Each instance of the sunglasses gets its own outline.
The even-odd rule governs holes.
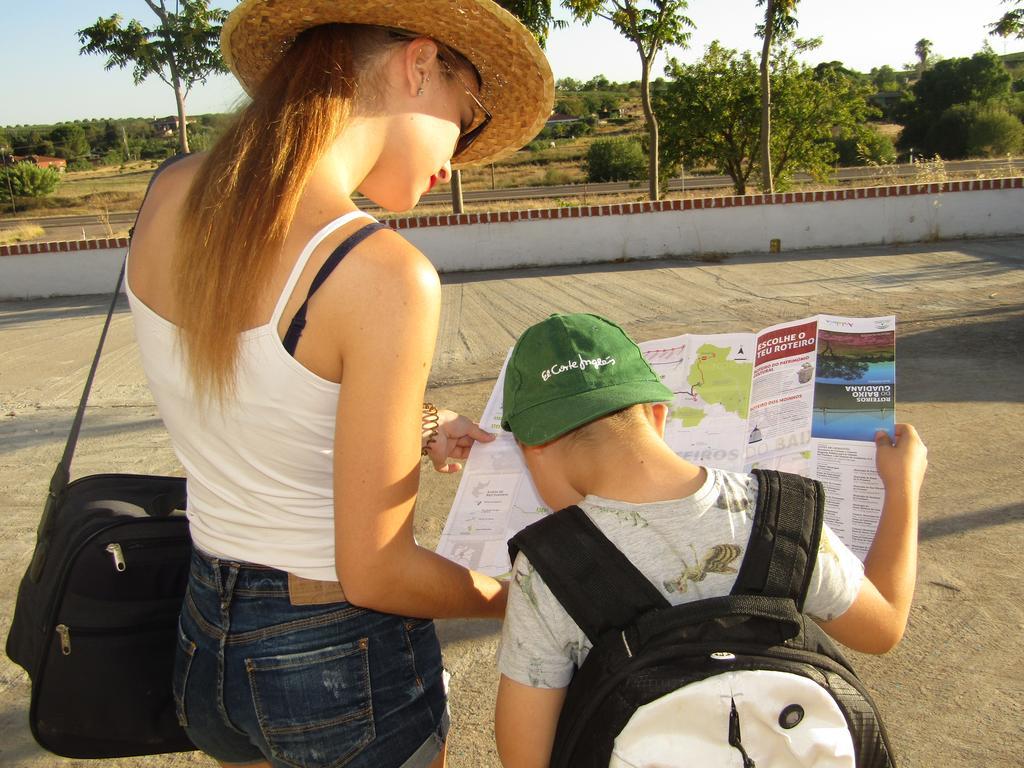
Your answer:
[[[438,56],[439,60],[444,64],[448,71],[463,88],[483,114],[483,119],[477,124],[462,131],[456,143],[452,158],[453,160],[467,151],[486,128],[492,120],[492,115],[470,88],[463,78],[459,75],[455,68],[444,57]]]

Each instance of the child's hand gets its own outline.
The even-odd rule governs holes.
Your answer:
[[[461,464],[454,462],[448,463],[449,458],[463,460],[468,457],[471,446],[475,441],[492,442],[495,436],[482,429],[468,418],[444,409],[438,409],[438,435],[428,448],[428,455],[436,471],[443,473],[455,473],[461,470]]]
[[[899,423],[894,426],[895,441],[890,441],[888,434],[881,430],[876,433],[876,466],[884,487],[888,490],[904,489],[915,493],[920,489],[927,467],[927,448],[921,440],[915,428],[911,424]]]

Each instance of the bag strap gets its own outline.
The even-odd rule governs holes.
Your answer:
[[[745,555],[732,591],[733,595],[757,595],[794,599],[798,612],[802,610],[817,554],[824,517],[824,493],[820,482],[802,476],[770,470],[754,469],[753,474],[758,478],[758,497],[754,523]]]
[[[70,468],[80,433],[86,407],[107,335],[125,276],[127,256],[123,260],[99,339],[62,455],[51,478],[42,516],[37,531],[37,543],[29,569],[29,575],[33,581],[38,581],[41,576],[49,540],[55,521],[60,499],[70,481]],[[177,154],[164,161],[156,170],[150,180],[129,235],[129,243],[146,199],[158,175],[175,163],[188,155]]]
[[[577,505],[557,512],[523,529],[509,541],[510,560],[514,563],[518,552],[522,551],[569,615],[593,643],[610,629],[620,629],[633,623],[639,616],[652,610],[670,607],[668,601],[657,589],[604,534]]]

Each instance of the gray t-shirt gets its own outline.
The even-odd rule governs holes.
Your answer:
[[[706,481],[695,494],[682,499],[646,504],[634,504],[589,496],[579,503],[584,512],[673,605],[729,594],[750,536],[757,495],[757,478],[750,475],[708,468]],[[558,602],[523,553],[515,561],[497,663],[500,672],[515,681],[536,688],[560,688],[568,685],[576,668],[582,664],[592,644]],[[856,557],[825,525],[803,610],[819,620],[830,620],[844,613],[856,598],[864,576],[863,565]]]

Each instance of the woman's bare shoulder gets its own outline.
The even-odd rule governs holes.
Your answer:
[[[159,313],[173,312],[165,296],[170,278],[171,256],[177,248],[182,213],[187,194],[203,161],[202,155],[190,155],[163,169],[152,182],[138,215],[132,237],[128,276],[132,290]]]
[[[176,161],[160,170],[153,180],[140,213],[140,218],[152,211],[182,204],[205,158],[205,153],[195,153]]]
[[[357,246],[345,259],[343,264],[353,281],[364,287],[368,284],[389,286],[392,290],[401,285],[413,290],[417,288],[430,290],[440,282],[436,270],[427,256],[395,230],[388,228],[375,233]],[[334,244],[325,243],[327,250],[333,250]],[[341,280],[338,285],[345,285],[348,281]]]

